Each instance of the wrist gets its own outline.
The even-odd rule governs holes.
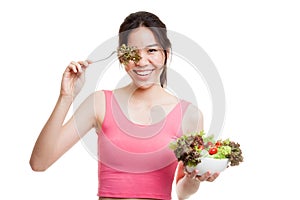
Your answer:
[[[72,95],[60,94],[58,100],[59,98],[59,102],[66,104],[72,104],[72,103],[74,99],[74,97]]]
[[[195,194],[198,190],[200,185],[200,181],[194,178],[191,178],[186,175],[177,183],[176,191],[177,189],[177,195],[179,200],[188,199],[191,195]]]

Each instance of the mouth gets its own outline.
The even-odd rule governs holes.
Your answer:
[[[133,70],[133,72],[139,76],[147,76],[151,74],[154,70],[155,69],[151,69],[147,70]]]

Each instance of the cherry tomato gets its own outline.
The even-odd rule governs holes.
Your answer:
[[[221,142],[219,141],[218,140],[215,144],[215,148],[216,146],[217,148],[221,146]]]
[[[200,150],[204,149],[203,145],[199,145],[198,148]]]
[[[216,147],[211,148],[209,150],[209,154],[212,155],[216,154],[218,151]]]
[[[207,141],[207,145],[210,146],[208,147],[213,146],[213,143],[209,141],[208,143]]]

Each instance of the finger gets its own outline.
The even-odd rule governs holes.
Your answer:
[[[206,180],[211,182],[215,180],[219,175],[219,173],[215,173]]]
[[[78,61],[78,62],[84,70],[85,69],[89,66],[89,65],[88,61],[84,60],[86,61]]]
[[[202,181],[206,181],[210,176],[211,175],[210,172],[207,172],[203,174],[204,175],[198,176],[198,178],[201,182]]]
[[[94,63],[90,60],[85,60],[89,63],[87,64],[91,64]]]
[[[83,60],[83,65],[86,67],[88,67],[89,63],[86,59],[84,62]]]
[[[68,67],[70,70],[70,71],[74,71],[72,72],[77,73],[77,70],[75,65],[71,63],[70,63]]]
[[[184,171],[186,172],[184,172],[187,178],[191,179],[195,179],[195,180],[199,181],[198,176],[199,178],[198,173],[199,171],[198,170],[194,170],[190,172],[186,170]]]
[[[196,178],[197,175],[199,171],[197,170],[195,170],[191,172],[190,175],[191,178]]]
[[[73,60],[72,64],[76,66],[78,72],[79,70],[80,74],[82,72],[82,68],[80,63],[78,62],[74,62]]]
[[[184,167],[184,172],[187,176],[187,177],[191,178],[195,177],[198,172],[197,170],[195,173],[195,170],[191,171],[188,170],[187,167]]]

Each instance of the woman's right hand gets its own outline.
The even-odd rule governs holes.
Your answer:
[[[85,71],[89,65],[90,64],[93,62],[87,60],[85,61],[79,61],[77,62],[73,61],[68,65],[63,74],[63,76],[61,84],[61,89],[60,94],[63,96],[68,96],[74,98],[75,98],[80,91],[84,84],[85,80]]]

